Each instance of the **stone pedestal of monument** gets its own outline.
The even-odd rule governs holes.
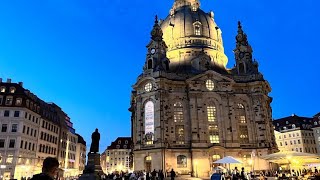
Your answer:
[[[103,173],[100,162],[100,154],[98,153],[88,153],[88,161],[84,171],[83,170],[83,174],[79,177],[79,180],[98,180],[102,179],[100,177]]]

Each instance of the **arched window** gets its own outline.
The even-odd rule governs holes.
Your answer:
[[[221,143],[220,142],[219,132],[218,128],[218,124],[216,114],[216,106],[212,105],[208,105],[210,106],[207,106],[207,111],[208,127],[208,131],[209,139],[210,143],[217,144]]]
[[[186,168],[187,166],[187,157],[184,155],[181,155],[177,156],[177,164],[178,168]]]
[[[154,136],[154,103],[152,101],[148,101],[145,105],[145,113],[144,111],[145,119],[145,140],[146,144],[153,144]]]
[[[148,69],[152,69],[152,63],[153,65],[152,60],[153,59],[149,59],[147,65],[148,63]]]
[[[183,117],[183,107],[181,102],[178,102],[174,103],[174,122],[183,122],[184,118]]]
[[[207,106],[207,117],[209,122],[215,122],[216,120],[216,107],[214,106]]]
[[[193,24],[194,26],[194,34],[198,36],[201,35],[201,23],[198,21]]]
[[[238,103],[235,111],[236,119],[238,121],[239,125],[239,137],[240,143],[249,143],[248,127],[247,125],[246,112],[244,104]]]
[[[174,103],[174,113],[175,131],[176,143],[179,144],[183,144],[185,143],[184,126],[184,118],[183,107],[181,102],[178,102]]]
[[[221,159],[221,156],[217,154],[212,156],[213,161],[217,161],[217,160]]]

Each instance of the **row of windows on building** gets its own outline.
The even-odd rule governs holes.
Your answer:
[[[288,135],[289,139],[291,137],[299,137],[300,135],[300,133],[289,133]],[[303,136],[305,136],[308,137],[306,136],[313,137],[313,133],[307,133],[301,132],[302,137]],[[286,138],[288,137],[285,135],[283,135],[284,140]],[[280,135],[279,138],[280,139],[283,137]]]
[[[5,147],[11,148],[15,148],[15,144],[16,140],[14,139],[10,139],[7,145],[6,144],[6,140],[4,139],[0,139],[0,148],[7,148]]]
[[[129,161],[129,157],[124,158],[125,157],[120,158],[110,158],[111,162],[112,160],[117,161],[118,160],[119,161],[123,160],[121,161]]]
[[[114,155],[112,154],[117,155],[126,155],[128,154],[127,150],[125,153],[124,151],[120,152],[114,152],[114,154],[111,150],[111,152],[107,151],[107,156]]]
[[[173,115],[175,126],[175,131],[173,131],[173,127],[170,129],[172,129],[171,133],[175,133],[175,137],[177,145],[178,144],[183,144],[185,143],[184,122],[184,110],[183,106],[181,102],[178,102],[174,103],[173,111],[174,111]],[[217,111],[216,106],[210,105],[207,108],[208,131],[208,136],[209,142],[215,144],[220,144],[219,131],[217,117]],[[236,117],[236,118],[239,124],[239,135],[240,143],[249,143],[249,136],[246,117],[246,113],[244,105],[238,102],[237,107],[235,111]],[[153,144],[153,141],[149,140],[150,141],[146,141],[146,144]],[[140,124],[143,126],[143,123]]]
[[[34,143],[21,140],[20,145],[20,149],[23,149],[31,151],[35,151],[36,149],[36,144]]]
[[[118,164],[116,163],[112,164],[114,163],[111,163],[107,165],[107,167],[118,166]],[[125,163],[124,165],[127,169],[128,167],[129,169],[130,165],[129,163]],[[119,163],[122,165],[123,165],[123,163]]]
[[[13,111],[13,113],[12,115],[10,110],[4,110],[3,112],[3,116],[1,112],[1,116],[6,117],[20,117],[20,111]]]
[[[317,154],[317,149],[312,147],[305,147],[304,151],[305,150],[304,152],[309,153]],[[303,152],[303,148],[292,148],[291,151],[302,152]]]
[[[75,154],[69,152],[68,155],[68,159],[76,160],[74,159],[76,159],[75,156],[76,158]],[[65,157],[66,159],[66,152],[65,151],[61,151],[60,156],[60,157],[64,159]]]
[[[33,122],[34,123],[39,124],[40,123],[39,118],[29,113],[25,112],[25,119],[27,119]]]
[[[309,144],[310,141],[310,144],[316,144],[316,141],[314,140],[310,140],[309,142],[308,138],[306,141],[304,138],[303,143]],[[301,141],[299,140],[295,141],[297,140],[292,140],[294,141],[290,141],[290,145],[299,144],[301,144]],[[285,140],[284,145],[281,141],[280,144],[280,146],[287,146],[288,144],[287,140],[286,142]]]
[[[0,96],[0,105],[3,105],[4,102],[4,105],[9,106],[13,105],[13,100],[14,100],[13,96],[4,96],[6,97]],[[15,101],[15,105],[17,106],[21,106],[22,104],[22,98],[16,98]]]
[[[39,152],[53,155],[56,155],[57,151],[57,149],[53,147],[51,147],[47,145],[40,144],[39,147],[39,151],[38,149]]]
[[[23,128],[22,133],[28,135],[35,137],[37,137],[37,130],[24,125]]]
[[[45,133],[46,132],[41,132],[41,134],[40,139],[54,144],[58,144],[58,138],[52,135]]]
[[[2,124],[1,127],[1,132],[3,133],[10,132],[14,133],[18,131],[18,124],[11,124],[11,129],[12,130],[8,131],[9,127],[9,124]]]
[[[59,130],[60,129],[56,126],[46,121],[42,121],[42,128],[44,128],[48,130],[57,134],[58,134]]]

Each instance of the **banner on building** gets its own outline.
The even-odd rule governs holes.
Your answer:
[[[149,140],[153,140],[154,132],[154,103],[152,101],[148,101],[145,105],[145,134],[147,139]]]

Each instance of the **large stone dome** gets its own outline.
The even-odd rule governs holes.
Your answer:
[[[163,31],[163,37],[168,47],[167,55],[170,60],[170,68],[174,70],[178,68],[192,66],[192,61],[199,56],[200,52],[205,52],[210,58],[211,65],[226,68],[227,58],[225,54],[221,35],[221,31],[214,20],[214,12],[206,13],[200,9],[200,2],[197,0],[175,0],[174,4],[168,17],[160,23]]]

